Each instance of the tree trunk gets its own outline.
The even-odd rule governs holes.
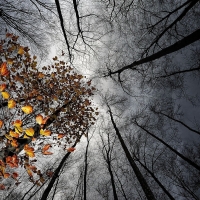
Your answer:
[[[143,127],[136,122],[135,123],[135,124],[147,133],[159,141],[166,146],[173,152],[183,159],[184,160],[189,164],[195,168],[200,171],[200,166],[195,163],[188,158],[183,155],[173,148],[168,144],[158,137]]]
[[[170,46],[165,48],[158,52],[152,55],[137,61],[136,61],[129,65],[125,66],[118,70],[114,71],[110,71],[106,76],[108,76],[114,74],[119,74],[123,72],[123,71],[128,69],[137,70],[136,67],[136,66],[153,61],[166,55],[170,54],[183,48],[191,44],[200,39],[200,29],[198,29],[191,34],[185,37],[181,40],[180,40],[174,44]]]
[[[122,138],[118,128],[117,127],[114,121],[112,113],[110,108],[108,105],[109,109],[109,112],[111,120],[112,123],[119,140],[125,153],[128,160],[141,186],[148,200],[155,200],[155,199],[154,195],[145,179],[139,169],[131,156],[131,155],[125,143],[124,142],[123,138]]]
[[[46,200],[56,180],[59,176],[59,172],[60,172],[67,159],[71,153],[72,152],[68,152],[63,158],[60,163],[56,170],[55,171],[48,185],[43,194],[41,198],[41,200]],[[77,143],[75,141],[75,144],[71,147],[75,147]]]

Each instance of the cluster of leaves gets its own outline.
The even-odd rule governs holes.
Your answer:
[[[17,41],[18,37],[7,32],[5,39],[0,41],[0,53],[1,57],[0,62],[0,90],[1,94],[0,101],[0,145],[1,149],[0,156],[0,176],[3,182],[5,178],[11,177],[17,181],[16,184],[20,184],[17,179],[18,173],[12,171],[12,168],[17,168],[21,166],[25,168],[29,176],[31,181],[39,185],[44,182],[43,174],[32,163],[36,161],[35,148],[39,149],[43,155],[50,155],[54,153],[48,150],[54,145],[60,145],[69,152],[73,152],[75,148],[67,146],[74,142],[79,142],[82,135],[86,133],[89,127],[94,124],[96,115],[98,115],[97,108],[95,109],[88,98],[93,95],[95,88],[91,86],[91,80],[87,81],[85,77],[75,72],[66,62],[58,60],[58,57],[53,58],[54,64],[50,66],[45,66],[39,70],[37,66],[36,56],[31,57],[28,47],[21,46]],[[49,143],[44,142],[43,137],[50,137]],[[34,181],[33,177],[33,173],[39,176],[38,180]],[[0,189],[5,189],[5,185],[1,182]],[[52,177],[52,172],[48,172]]]

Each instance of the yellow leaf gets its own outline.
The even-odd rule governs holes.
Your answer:
[[[11,98],[8,102],[8,108],[12,109],[13,108],[16,106],[16,102],[12,99]]]
[[[18,50],[18,54],[23,55],[24,53],[24,49],[21,45]]]
[[[29,128],[25,130],[25,132],[28,136],[32,137],[34,134],[34,129],[33,128]]]
[[[12,65],[13,63],[13,59],[12,58],[8,58],[7,60],[7,64],[8,64]]]
[[[13,140],[13,139],[10,135],[6,134],[5,133],[5,137],[9,140]]]
[[[33,151],[26,151],[26,154],[30,157],[35,157],[35,155]]]
[[[15,132],[21,134],[23,132],[23,128],[21,127],[15,127]]]
[[[46,136],[50,136],[51,135],[51,131],[49,130],[45,130],[41,129],[40,132],[40,134]]]
[[[29,114],[33,112],[33,110],[32,106],[28,105],[26,106],[24,106],[21,108],[22,110],[25,114]]]
[[[5,99],[9,99],[10,96],[8,92],[1,92],[3,98]]]
[[[24,134],[23,138],[31,138],[25,134]]]

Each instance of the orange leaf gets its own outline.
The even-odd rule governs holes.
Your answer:
[[[5,186],[2,184],[0,184],[0,190],[5,190]]]
[[[44,145],[44,147],[42,148],[42,152],[45,151],[46,151],[52,146],[49,144],[48,144]]]
[[[18,173],[17,172],[13,172],[12,177],[13,179],[17,179],[18,175]]]
[[[31,168],[26,167],[26,170],[29,176],[32,177],[33,177],[33,175],[30,169]]]
[[[14,156],[10,156],[6,157],[6,164],[8,164],[11,168],[16,167],[18,167],[19,160],[17,156],[18,155],[12,155]]]
[[[0,90],[1,92],[5,90],[6,86],[6,84],[1,84],[0,86]]]
[[[24,106],[21,108],[22,110],[25,114],[29,114],[33,112],[33,110],[32,106],[28,105],[26,106]]]
[[[34,148],[29,146],[27,143],[24,147],[24,150],[29,157],[35,157],[34,150]]]
[[[0,120],[0,127],[1,129],[4,123],[3,120]]]
[[[38,73],[38,78],[43,78],[45,75],[41,72]]]
[[[50,136],[51,135],[51,131],[49,130],[45,130],[41,129],[40,132],[40,134],[46,136]]]
[[[19,134],[11,130],[9,133],[10,136],[17,138],[19,138]]]
[[[36,122],[41,125],[43,121],[43,116],[40,114],[39,113],[36,117]]]
[[[0,71],[2,76],[8,76],[9,74],[9,72],[7,68],[7,63],[5,62],[4,61],[1,65]]]
[[[54,153],[51,152],[46,151],[42,152],[44,155],[50,155]]]
[[[11,145],[14,147],[18,147],[18,143],[17,140],[13,139],[11,142]]]
[[[73,147],[69,147],[71,148],[65,149],[69,152],[72,152],[76,150],[77,149]]]
[[[62,138],[66,135],[63,134],[58,134],[58,138]]]
[[[11,98],[8,102],[8,108],[10,108],[10,109],[15,107],[16,106],[16,102],[12,99]]]
[[[11,175],[9,173],[4,173],[4,178],[7,178]]]
[[[13,126],[17,127],[21,127],[22,123],[22,121],[21,120],[17,120],[12,123],[13,125]]]

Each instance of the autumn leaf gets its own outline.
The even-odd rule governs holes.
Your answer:
[[[9,133],[10,136],[12,137],[19,138],[19,134],[11,130]]]
[[[10,177],[10,174],[8,173],[4,173],[4,178],[6,178]]]
[[[29,105],[25,106],[24,106],[21,108],[22,110],[25,114],[29,114],[33,112],[33,107]]]
[[[76,148],[72,147],[65,149],[69,152],[72,152],[76,150]]]
[[[3,120],[0,120],[0,127],[1,129],[4,123]]]
[[[21,127],[22,125],[22,121],[20,120],[16,120],[12,123],[14,127]]]
[[[18,144],[17,140],[13,139],[11,142],[11,145],[16,148],[17,146],[18,148]]]
[[[33,175],[29,167],[26,167],[26,170],[29,176],[32,177],[33,177]]]
[[[66,135],[64,134],[58,134],[57,138],[58,136],[58,140],[59,139],[64,137]]]
[[[42,151],[43,155],[52,155],[54,153],[47,151],[43,152]]]
[[[0,91],[3,92],[5,90],[6,86],[6,84],[1,84],[0,87]]]
[[[5,190],[5,186],[2,184],[0,184],[0,190]]]
[[[12,99],[11,98],[8,102],[8,108],[11,109],[15,107],[16,106],[16,102]]]
[[[12,65],[13,63],[13,59],[12,58],[8,58],[7,60],[7,64],[8,64]]]
[[[13,172],[12,177],[12,178],[16,180],[18,176],[19,176],[17,172]]]
[[[35,157],[34,150],[34,148],[29,146],[27,143],[24,147],[24,150],[26,154],[30,157]]]
[[[49,130],[45,130],[41,129],[40,132],[40,134],[46,136],[50,136],[51,135],[51,131]]]
[[[1,92],[3,98],[5,99],[9,99],[10,95],[9,93],[4,91],[5,92]]]
[[[23,128],[19,126],[17,127],[15,127],[15,132],[21,134],[23,132]]]
[[[29,128],[25,130],[25,132],[28,136],[32,137],[34,134],[34,129],[33,128]]]
[[[24,47],[20,46],[18,50],[18,54],[23,55],[24,53]]]
[[[16,154],[15,155],[6,157],[6,164],[8,164],[11,168],[18,167],[19,160]]]
[[[48,177],[52,177],[54,173],[55,172],[53,172],[49,170],[48,171],[47,169],[46,174]]]
[[[45,74],[44,74],[41,72],[38,73],[38,78],[44,78]]]
[[[42,151],[46,151],[52,146],[49,144],[48,144],[44,145],[44,147],[42,149]]]
[[[0,71],[1,75],[4,76],[8,76],[9,74],[9,72],[7,68],[7,64],[8,63],[4,62],[1,64]]]

